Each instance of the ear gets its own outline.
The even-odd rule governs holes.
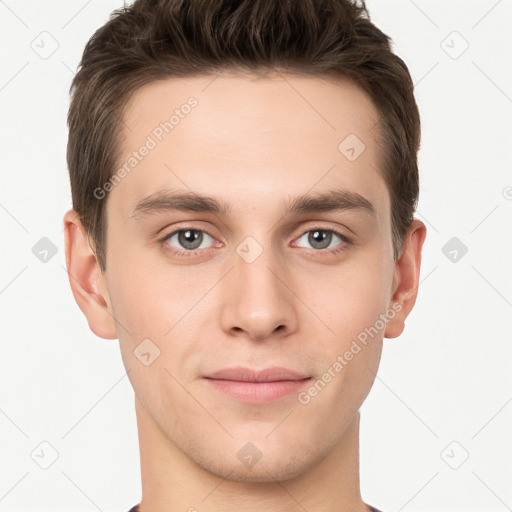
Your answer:
[[[405,326],[405,321],[416,301],[418,290],[422,248],[426,235],[426,226],[419,219],[414,219],[405,235],[402,252],[395,264],[395,273],[392,288],[392,298],[389,308],[395,311],[395,316],[389,320],[386,327],[385,334],[385,338],[394,338],[401,335]]]
[[[117,339],[115,322],[111,309],[106,277],[102,272],[95,254],[89,243],[89,239],[84,235],[85,231],[76,210],[69,210],[64,217],[64,228],[66,263],[69,280],[73,295],[79,307],[86,317],[90,328],[97,336],[106,339]]]

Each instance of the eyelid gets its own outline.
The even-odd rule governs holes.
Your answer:
[[[328,231],[332,231],[342,235],[348,239],[353,236],[357,236],[355,232],[347,226],[343,225],[340,225],[340,223],[321,219],[323,220],[316,220],[306,221],[300,222],[300,233],[301,235],[308,231],[312,230],[317,229]]]
[[[223,244],[206,229],[192,225],[194,223],[190,221],[184,221],[183,225],[174,225],[173,229],[157,238],[164,251],[172,253],[177,258],[182,257],[193,256],[199,253],[203,253]],[[327,226],[321,221],[316,221],[311,225],[302,228],[298,235],[293,238],[292,246],[297,247],[320,254],[332,251],[337,252],[339,246],[348,246],[353,244],[352,238],[343,233],[341,230]],[[206,248],[189,250],[177,248],[166,243],[171,236],[175,235],[181,231],[186,231],[189,230],[202,232],[208,235],[213,241],[213,245]],[[306,234],[315,230],[320,230],[333,233],[341,239],[341,242],[333,248],[315,249],[296,245],[296,241],[301,238]],[[166,227],[157,232],[158,234],[166,230]]]
[[[219,237],[214,236],[211,231],[212,231],[209,227],[205,227],[205,223],[199,224],[199,226],[195,224],[196,221],[182,221],[184,222],[177,223],[170,226],[166,226],[160,229],[154,234],[154,238],[160,240],[163,238],[165,239],[176,233],[180,231],[185,231],[190,230],[203,232],[205,233],[215,240],[219,240]]]
[[[294,237],[294,240],[315,229],[333,232],[342,237],[350,241],[350,235],[347,235],[337,228],[327,226],[321,221],[313,221],[313,224],[301,229]],[[166,234],[161,236],[161,238],[167,238],[179,231],[184,231],[188,230],[201,231],[207,234],[212,238],[218,241],[218,237],[211,234],[208,229],[201,227],[197,227],[189,222],[185,221],[183,225],[174,225],[172,230]],[[156,232],[154,236],[157,238],[161,233],[165,231],[167,227],[164,227]],[[346,228],[348,231],[352,231],[350,229]]]
[[[193,225],[188,224],[183,226],[174,226],[172,230],[158,237],[158,242],[164,245],[166,241],[173,236],[181,232],[190,230],[204,233],[212,239],[212,244],[223,244],[218,239],[207,230],[205,229],[193,226]],[[190,250],[181,249],[182,252],[193,253],[197,251],[204,251],[212,247],[207,248]],[[170,250],[180,251],[180,249],[174,247]],[[159,233],[164,232],[165,228],[161,230],[160,229]],[[214,247],[214,245],[211,246]]]
[[[304,249],[318,253],[327,252],[335,250],[337,247],[342,246],[352,245],[352,240],[348,236],[341,232],[337,230],[332,228],[320,227],[310,227],[302,232],[298,237],[295,237],[292,245],[295,247],[300,247]],[[305,235],[315,230],[328,232],[332,233],[340,238],[341,242],[334,246],[334,247],[321,249],[317,249],[306,247],[298,246],[297,241],[301,239]]]
[[[312,224],[307,225],[306,228],[302,227],[298,235],[293,238],[295,239],[299,238],[310,231],[319,230],[330,232],[332,232],[336,234],[342,238],[348,241],[352,241],[351,235],[345,233],[341,228],[329,226],[324,223],[326,222],[318,221],[312,221]],[[348,231],[352,232],[349,228],[344,228]]]

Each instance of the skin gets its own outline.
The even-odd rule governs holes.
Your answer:
[[[416,218],[407,232],[401,257],[394,262],[391,235],[389,192],[382,176],[377,111],[365,93],[350,82],[282,74],[260,78],[225,73],[214,79],[210,76],[169,79],[145,85],[134,93],[125,112],[121,163],[142,144],[155,127],[193,95],[199,103],[107,196],[107,270],[101,272],[90,241],[73,209],[64,216],[67,267],[73,293],[93,332],[104,339],[119,339],[122,358],[135,392],[142,472],[141,512],[208,511],[368,511],[359,488],[359,410],[374,381],[381,355],[383,339],[398,337],[416,300],[425,225]],[[299,402],[296,393],[266,404],[247,404],[213,389],[203,377],[208,372],[239,365],[257,369],[282,365],[319,379],[365,328],[375,325],[380,315],[394,307],[399,310],[307,405]],[[233,210],[227,215],[188,211],[169,211],[133,216],[134,207],[142,199],[160,190],[192,191],[226,201]],[[287,215],[286,201],[292,197],[341,189],[359,193],[374,205],[375,215],[361,208]],[[182,259],[163,249],[190,251],[175,235],[161,242],[158,237],[191,228],[203,232],[203,242],[194,255]],[[367,146],[355,161],[349,161],[337,147],[352,132]],[[151,339],[161,354],[147,367],[133,353],[143,339]],[[235,251],[246,236],[252,236],[263,250],[250,264]],[[334,230],[349,238],[350,244],[333,234],[327,250],[308,236],[314,229]],[[249,469],[236,455],[250,441],[261,452],[261,459]],[[329,254],[329,249],[342,247],[338,254]]]

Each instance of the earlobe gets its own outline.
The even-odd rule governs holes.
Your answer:
[[[115,321],[112,314],[106,281],[106,277],[101,271],[100,266],[88,239],[85,235],[85,231],[76,210],[69,210],[63,218],[64,228],[66,263],[69,280],[73,295],[78,305],[86,317],[90,328],[98,336],[105,339],[117,339]]]
[[[402,252],[395,264],[395,273],[393,281],[392,296],[390,306],[395,312],[393,318],[387,323],[385,333],[385,338],[395,338],[401,335],[405,326],[405,320],[413,308],[417,297],[421,262],[422,248],[426,235],[426,226],[419,219],[414,219],[409,228],[404,238],[404,243]]]

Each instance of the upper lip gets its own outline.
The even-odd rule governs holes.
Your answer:
[[[234,367],[220,370],[205,376],[207,378],[221,380],[226,380],[252,382],[258,382],[293,381],[301,380],[309,378],[310,376],[293,370],[281,367],[273,367],[260,370],[255,370],[244,367]]]

